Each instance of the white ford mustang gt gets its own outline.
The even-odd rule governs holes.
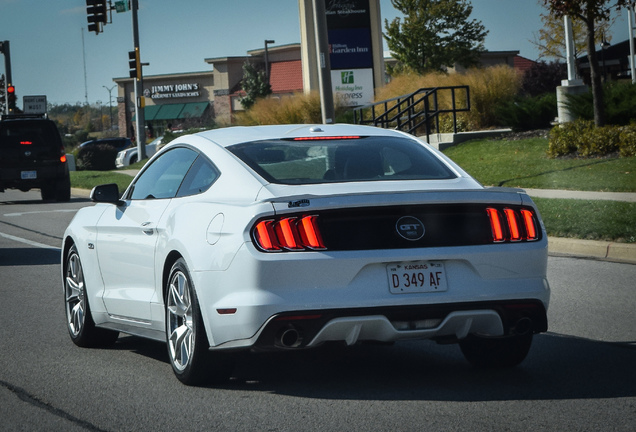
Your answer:
[[[441,342],[457,342],[469,363],[485,367],[512,367],[525,360],[534,334],[547,331],[547,312],[550,290],[546,277],[547,236],[534,202],[521,189],[485,188],[437,150],[407,134],[370,127],[346,125],[287,125],[224,128],[178,138],[152,157],[121,197],[115,185],[97,186],[90,195],[97,204],[80,210],[64,233],[62,269],[68,330],[74,343],[80,346],[103,346],[115,343],[119,331],[166,342],[174,374],[186,385],[227,378],[231,372],[233,352],[244,350],[298,350],[336,341],[350,345],[363,341],[391,342],[406,339],[431,339]]]

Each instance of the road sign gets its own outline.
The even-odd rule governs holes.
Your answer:
[[[130,10],[130,4],[129,0],[125,0],[121,1],[116,1],[115,4],[115,9],[117,13],[119,13],[126,12]]]
[[[40,95],[36,96],[23,96],[23,112],[26,114],[45,114],[47,111],[47,97],[44,95]]]

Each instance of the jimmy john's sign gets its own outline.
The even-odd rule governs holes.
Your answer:
[[[145,96],[154,99],[180,98],[199,97],[200,95],[200,87],[198,83],[182,83],[178,84],[158,85],[153,85],[150,89],[146,89]]]

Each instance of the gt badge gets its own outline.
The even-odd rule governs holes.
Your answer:
[[[414,217],[410,216],[404,216],[397,220],[396,229],[399,235],[403,238],[410,241],[416,241],[420,239],[424,236],[425,232],[425,228],[423,223],[418,219]]]

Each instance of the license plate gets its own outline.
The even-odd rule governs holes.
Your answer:
[[[390,292],[395,294],[408,293],[422,293],[443,291],[447,291],[447,285],[444,265],[442,262],[424,261],[416,261],[414,262],[406,262],[394,263],[387,265],[387,273]]]
[[[21,171],[21,179],[25,180],[26,179],[36,179],[37,177],[37,171]]]

